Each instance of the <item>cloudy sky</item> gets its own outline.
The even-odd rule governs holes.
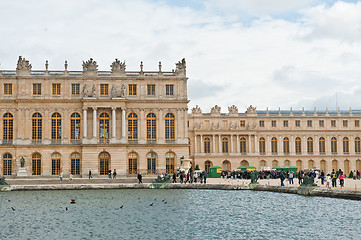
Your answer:
[[[251,104],[260,109],[277,109],[302,108],[335,109],[337,105],[343,109],[361,109],[361,1],[309,0],[184,0],[180,1],[164,0],[154,1],[136,0],[55,0],[0,0],[0,70],[15,70],[19,54],[30,60],[34,70],[44,69],[45,60],[49,60],[49,70],[64,70],[64,60],[68,60],[70,70],[81,70],[81,62],[92,57],[98,62],[100,70],[109,70],[111,62],[116,58],[126,61],[128,71],[139,71],[140,60],[144,62],[144,70],[158,70],[158,61],[162,61],[163,69],[170,71],[175,68],[175,63],[185,57],[187,62],[188,90],[191,108],[197,104],[206,112],[216,104],[222,106],[222,112],[227,112],[227,107],[234,104],[243,112]]]

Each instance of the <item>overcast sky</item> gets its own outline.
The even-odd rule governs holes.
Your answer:
[[[37,0],[0,0],[0,70],[15,70],[18,56],[22,56],[31,61],[34,70],[44,69],[45,60],[49,60],[49,70],[64,70],[64,60],[68,60],[69,70],[81,70],[82,61],[91,57],[99,63],[99,70],[110,70],[109,66],[115,58],[126,61],[127,71],[139,71],[140,60],[144,62],[144,71],[158,71],[158,62],[162,60],[163,70],[170,71],[175,68],[175,63],[183,58],[187,60],[188,90],[190,102],[189,109],[198,104],[206,113],[216,104],[222,106],[222,112],[228,112],[227,107],[234,104],[243,112],[251,104],[260,110],[281,108],[308,109],[336,109],[336,103],[343,109],[361,109],[361,1],[307,0],[206,0],[159,1],[131,0],[127,1],[113,0]]]

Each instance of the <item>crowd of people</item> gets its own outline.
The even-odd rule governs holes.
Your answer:
[[[179,179],[179,183],[183,184],[190,183],[197,183],[197,182],[206,184],[207,179],[207,175],[208,175],[206,171],[203,171],[197,170],[193,172],[191,168],[186,174],[185,172],[178,169],[172,176],[172,183],[176,183],[178,182],[177,179]]]

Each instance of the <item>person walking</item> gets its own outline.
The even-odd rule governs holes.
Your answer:
[[[62,171],[59,175],[60,180],[62,183],[63,177],[63,173]]]
[[[323,170],[322,169],[320,176],[322,186],[324,183],[325,178],[325,174]]]
[[[194,172],[194,183],[197,183],[198,173],[196,172]]]
[[[280,174],[281,186],[286,186],[284,184],[285,176],[283,172],[281,170]]]
[[[137,176],[138,180],[138,184],[142,183],[142,177],[141,173],[138,173]]]
[[[92,175],[91,169],[90,171],[89,169],[89,173],[88,177],[89,175],[89,180],[93,178]]]
[[[180,183],[182,184],[184,180],[184,175],[183,170],[180,174]]]
[[[356,180],[357,174],[355,170],[353,172],[353,180]]]
[[[203,171],[203,180],[204,184],[206,184],[207,174],[207,172],[205,171]]]
[[[299,171],[298,175],[299,185],[301,185],[304,177],[304,174],[302,170],[300,171]]]
[[[340,184],[341,188],[344,187],[344,180],[345,176],[342,171],[341,171],[339,175]]]
[[[113,174],[113,179],[116,179],[117,173],[116,174],[116,169],[114,169]]]
[[[289,184],[294,184],[293,177],[294,179],[293,171],[290,171],[289,174]]]
[[[331,173],[332,183],[332,187],[337,187],[337,175],[334,170],[333,168],[333,171]]]
[[[73,175],[71,173],[69,176],[69,181],[72,181],[73,179]]]
[[[361,178],[361,173],[358,169],[357,171],[357,179],[360,180]]]
[[[176,183],[176,179],[177,177],[176,171],[173,175],[172,180],[173,178],[173,182],[171,183]]]
[[[111,179],[112,177],[111,178],[112,174],[110,168],[108,171],[108,178]]]
[[[330,188],[331,178],[330,174],[327,174],[326,179],[326,186],[329,190]]]

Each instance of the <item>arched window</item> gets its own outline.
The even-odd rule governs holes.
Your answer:
[[[361,138],[357,137],[355,139],[355,153],[360,154],[361,152],[361,148],[360,139]]]
[[[41,140],[42,138],[42,115],[39,113],[34,113],[32,117],[32,140],[34,141]]]
[[[274,137],[271,139],[271,150],[273,154],[276,154],[277,152],[277,139],[278,138]]]
[[[346,137],[344,137],[343,140],[343,152],[346,154],[350,153],[349,152],[349,139]]]
[[[321,160],[320,163],[320,169],[324,171],[326,174],[327,170],[326,165],[326,161],[325,160]]]
[[[78,113],[73,113],[71,116],[71,140],[80,140],[80,136],[81,126],[80,127],[81,121],[80,114]]]
[[[310,136],[307,140],[307,150],[308,154],[313,154],[313,138],[311,137]]]
[[[107,175],[110,168],[110,157],[109,153],[105,152],[103,152],[99,154],[99,175]]]
[[[156,174],[156,154],[153,152],[147,154],[147,173],[150,174]]]
[[[106,113],[101,113],[99,119],[99,137],[100,143],[108,143],[109,141],[109,115]]]
[[[32,175],[36,175],[37,176],[41,175],[41,155],[39,153],[36,153],[32,154]]]
[[[228,153],[228,138],[224,137],[223,139],[222,137],[222,152],[224,153]]]
[[[168,152],[166,155],[166,173],[171,174],[173,174],[175,170],[175,154],[172,152]]]
[[[349,160],[345,160],[344,163],[344,173],[347,177],[350,173],[350,161]]]
[[[301,160],[297,160],[296,162],[296,166],[298,170],[299,171],[303,170],[303,162]]]
[[[165,137],[166,141],[171,141],[175,139],[175,118],[173,114],[171,113],[167,113],[165,117]]]
[[[265,140],[262,136],[259,140],[259,150],[260,154],[265,154]]]
[[[61,115],[58,113],[53,113],[51,117],[52,128],[51,133],[51,139],[54,140],[60,140],[62,138],[61,135],[61,130],[62,132],[61,125],[61,120],[62,122]]]
[[[61,157],[59,153],[53,153],[52,156],[52,175],[58,175],[60,174],[61,164],[60,166],[61,162]]]
[[[248,167],[249,166],[249,162],[246,160],[242,160],[241,162],[241,166],[244,167]]]
[[[138,118],[136,114],[134,113],[130,113],[128,116],[128,140],[137,140],[138,138]]]
[[[5,113],[3,117],[3,142],[6,143],[6,142],[11,143],[13,139],[13,115],[10,113]]]
[[[290,152],[289,142],[289,138],[287,137],[286,136],[283,140],[283,150],[285,154],[289,154]]]
[[[209,172],[209,168],[213,166],[213,163],[211,161],[207,160],[206,162],[205,160],[205,170],[208,174]]]
[[[267,164],[265,160],[261,160],[259,164],[261,171],[262,169],[262,168],[267,166]]]
[[[138,155],[136,153],[132,152],[133,153],[129,153],[128,160],[128,174],[133,175],[137,174],[138,173],[137,168],[138,170],[137,164],[138,166]]]
[[[6,176],[11,176],[12,174],[12,155],[8,153],[5,153],[3,156],[3,175]]]
[[[80,175],[80,171],[81,167],[80,162],[80,154],[76,152],[71,154],[71,174],[74,175]]]
[[[338,165],[338,161],[336,159],[332,161],[332,168],[335,172],[338,171],[339,167]]]
[[[204,140],[204,153],[210,153],[210,138],[208,137],[207,136]]]
[[[298,136],[295,140],[295,148],[296,154],[301,154],[301,138],[299,137]]]
[[[319,150],[320,154],[325,154],[325,139],[324,137],[320,137],[319,140]]]
[[[313,160],[309,160],[308,163],[308,169],[314,169],[315,167],[315,162]]]
[[[240,153],[244,153],[243,154],[247,152],[246,149],[246,138],[245,137],[241,137],[240,140]]]
[[[157,126],[156,125],[156,115],[153,113],[149,113],[146,118],[147,134],[147,140],[150,141],[155,141],[156,139]]]
[[[285,167],[290,166],[290,161],[289,160],[285,160],[284,163],[284,165]]]
[[[222,170],[229,171],[231,170],[231,164],[228,160],[224,160],[226,161],[223,161],[222,166]]]
[[[332,154],[337,154],[337,141],[336,137],[332,137],[331,140],[331,150]]]
[[[278,161],[277,160],[273,160],[272,163],[272,169],[277,166],[278,166]]]

